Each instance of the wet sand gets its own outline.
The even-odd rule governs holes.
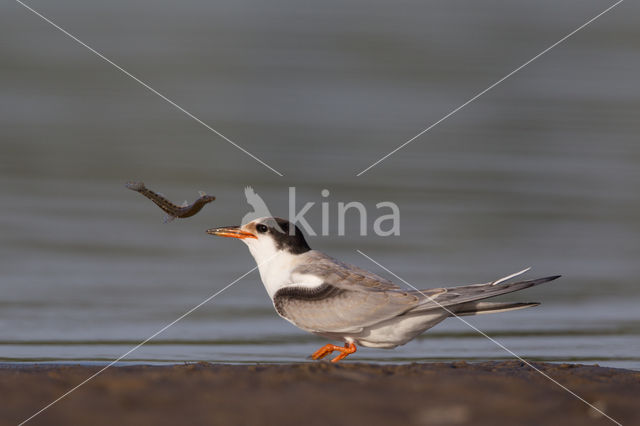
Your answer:
[[[110,368],[32,420],[33,425],[89,424],[94,425],[165,425],[188,424],[235,425],[429,425],[560,424],[564,425],[615,424],[543,376],[517,361],[472,363],[438,363],[399,365],[306,363],[282,365],[224,365],[203,363],[171,366],[135,366]],[[640,424],[640,372],[594,366],[536,363],[537,367],[624,425]],[[85,366],[4,366],[0,371],[0,424],[19,423],[101,368]]]

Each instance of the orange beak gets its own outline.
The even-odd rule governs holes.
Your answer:
[[[257,239],[257,237],[252,233],[241,230],[239,226],[229,226],[223,227],[209,229],[205,232],[212,235],[224,237],[231,237],[240,239],[251,238]]]

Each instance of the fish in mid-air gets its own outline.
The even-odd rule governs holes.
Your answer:
[[[285,219],[264,217],[240,226],[219,227],[207,230],[209,234],[240,239],[247,245],[257,264],[262,281],[278,314],[301,329],[330,339],[345,342],[344,346],[328,344],[311,355],[311,359],[320,359],[335,351],[341,352],[331,362],[336,362],[356,351],[356,345],[389,349],[404,344],[449,317],[502,312],[537,306],[538,302],[486,302],[481,300],[531,287],[557,279],[559,275],[524,281],[504,283],[510,279],[527,271],[523,271],[488,283],[422,290],[405,290],[388,280],[356,266],[341,262],[321,252],[310,248],[299,228]]]
[[[199,192],[200,197],[191,204],[186,201],[180,206],[173,203],[168,200],[163,196],[147,188],[146,187],[143,182],[129,182],[124,185],[130,189],[138,192],[151,200],[167,214],[164,222],[168,222],[176,218],[187,218],[196,214],[208,203],[215,201],[216,197],[200,191]]]

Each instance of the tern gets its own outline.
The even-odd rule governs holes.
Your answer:
[[[390,349],[405,344],[448,317],[503,312],[537,306],[538,302],[486,302],[481,300],[531,287],[557,279],[558,275],[533,280],[506,283],[504,282],[527,271],[528,269],[488,283],[421,290],[407,290],[382,277],[353,265],[341,262],[319,251],[311,249],[299,228],[283,218],[263,217],[241,226],[230,226],[207,229],[208,234],[239,239],[246,243],[258,266],[260,277],[277,313],[298,328],[329,339],[344,342],[344,346],[327,344],[310,356],[315,360],[321,359],[335,351],[340,352],[331,362],[337,362],[356,351],[356,345]]]

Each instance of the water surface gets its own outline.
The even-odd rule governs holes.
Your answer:
[[[302,5],[298,2],[147,3],[115,1],[99,4],[63,0],[55,3],[33,2],[32,6],[284,174],[279,177],[15,3],[3,4],[1,85],[0,226],[0,362],[107,362],[118,357],[255,266],[242,243],[207,236],[207,227],[236,224],[249,209],[242,193],[251,184],[277,215],[287,216],[288,186],[295,186],[299,205],[316,202],[307,219],[320,230],[322,201],[335,213],[338,201],[361,201],[369,208],[369,231],[380,201],[394,201],[401,209],[400,237],[360,236],[356,217],[349,216],[346,237],[337,237],[337,216],[330,215],[331,235],[309,238],[312,247],[385,275],[355,250],[363,251],[414,285],[425,288],[488,281],[533,265],[528,277],[562,274],[562,279],[503,299],[542,302],[536,309],[466,319],[516,353],[530,360],[571,361],[640,369],[640,286],[640,235],[639,52],[638,5],[626,2],[376,167],[357,178],[357,173],[604,9],[602,1],[492,4],[463,1],[434,3],[334,2]],[[255,271],[124,359],[129,362],[299,362],[325,342],[298,329],[276,316]],[[354,360],[387,362],[504,359],[512,356],[456,319],[450,319],[409,344],[392,351],[361,348]],[[200,189],[218,198],[192,219],[163,224],[161,210],[122,185],[138,179],[175,201],[194,200]]]

